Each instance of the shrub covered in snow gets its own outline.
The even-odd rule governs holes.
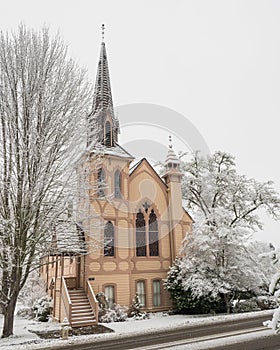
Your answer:
[[[26,307],[23,307],[19,308],[16,314],[19,317],[25,318],[27,319],[31,319],[35,318],[35,314],[32,308],[30,307],[24,306]]]
[[[253,298],[251,299],[238,301],[233,308],[233,313],[239,313],[256,311],[260,311],[261,309],[258,304],[255,298]]]
[[[115,318],[114,322],[122,322],[126,320],[128,316],[127,315],[127,308],[124,307],[118,304],[113,304],[113,310],[115,313]]]
[[[258,296],[256,299],[256,301],[258,305],[261,309],[262,310],[274,309],[277,308],[278,305],[276,301],[274,296],[268,295],[264,295],[266,296]]]
[[[209,313],[213,311],[218,312],[225,312],[226,310],[225,304],[218,294],[215,299],[213,297],[205,295],[201,297],[197,296],[193,293],[191,289],[185,290],[182,284],[183,280],[181,272],[181,259],[177,258],[174,263],[169,272],[168,271],[168,276],[164,284],[165,287],[169,292],[173,301],[174,301],[175,312],[190,314],[205,314]]]
[[[33,309],[35,313],[37,321],[46,322],[49,320],[49,315],[51,314],[52,304],[52,299],[48,296],[46,296],[41,298],[34,302]]]
[[[127,318],[126,308],[123,307],[118,304],[114,304],[110,309],[109,304],[109,303],[104,293],[103,292],[99,292],[98,294],[97,292],[96,299],[98,300],[99,306],[99,311],[98,320],[100,323],[121,322],[126,320]]]
[[[132,317],[137,320],[141,320],[144,319],[149,318],[149,316],[146,312],[141,309],[143,309],[143,305],[140,302],[140,300],[138,295],[136,292],[136,294],[129,309],[128,310],[128,317]]]

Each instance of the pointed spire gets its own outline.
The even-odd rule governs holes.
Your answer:
[[[93,114],[101,110],[105,111],[109,110],[113,115],[113,103],[110,82],[109,71],[105,44],[103,41],[101,44],[101,48],[96,79],[94,95],[93,104]]]
[[[114,114],[114,109],[110,81],[109,70],[106,49],[104,39],[105,26],[106,25],[102,24],[102,39],[100,55],[98,66],[94,92],[92,112],[90,114],[88,120],[88,146],[92,141],[102,143],[104,142],[104,130],[106,118],[109,113],[112,123],[112,128],[113,140],[112,144],[115,144],[117,141],[119,130],[119,124],[117,119]]]

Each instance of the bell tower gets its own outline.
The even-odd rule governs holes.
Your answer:
[[[182,239],[181,232],[176,232],[178,231],[178,227],[182,220],[184,216],[184,210],[182,206],[182,193],[181,184],[182,174],[180,169],[181,161],[175,153],[173,149],[172,140],[170,135],[169,142],[170,142],[167,157],[165,163],[165,172],[163,176],[162,176],[168,188],[168,197],[169,217],[170,227],[171,255],[173,262],[177,254],[175,253],[179,251],[181,245]]]
[[[134,158],[118,144],[118,136],[120,131],[118,118],[115,115],[110,81],[108,60],[104,38],[104,33],[105,27],[103,23],[102,28],[102,38],[101,47],[97,70],[93,100],[92,110],[87,119],[87,152],[84,154],[89,156],[87,165],[89,173],[93,175],[90,178],[90,188],[94,188],[90,196],[99,202],[100,206],[104,206],[106,200],[113,199],[119,201],[128,199],[129,165]]]

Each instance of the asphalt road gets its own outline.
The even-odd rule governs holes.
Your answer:
[[[271,318],[267,315],[251,319],[244,319],[225,321],[213,324],[194,326],[186,326],[168,330],[146,333],[141,335],[121,337],[118,340],[114,339],[99,340],[86,344],[68,344],[66,348],[70,350],[90,350],[94,349],[99,350],[124,350],[141,348],[142,349],[172,349],[171,343],[179,345],[188,350],[187,344],[197,343],[201,338],[206,339],[221,338],[224,334],[233,332],[237,334],[244,332],[251,332],[260,331],[266,333],[266,328],[262,326],[262,322]],[[280,336],[266,336],[265,334],[263,338],[246,342],[239,344],[228,344],[225,338],[225,345],[216,347],[215,350],[280,350]],[[53,347],[52,350],[62,350],[61,346],[57,347]]]

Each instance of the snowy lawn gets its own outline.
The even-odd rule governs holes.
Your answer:
[[[37,322],[33,320],[28,320],[17,317],[15,317],[15,321],[14,336],[7,339],[0,339],[0,349],[4,350],[45,349],[54,345],[64,345],[76,343],[85,343],[91,340],[111,337],[112,338],[119,338],[128,335],[152,332],[162,329],[168,329],[188,325],[196,325],[217,322],[224,320],[234,320],[244,318],[249,316],[253,318],[257,315],[266,315],[267,313],[268,320],[272,318],[270,310],[251,313],[213,316],[202,316],[174,315],[170,316],[162,313],[152,314],[150,315],[150,319],[142,320],[136,320],[130,319],[125,322],[104,324],[104,326],[108,327],[115,331],[115,333],[80,336],[73,336],[66,340],[57,339],[47,340],[40,339],[36,334],[29,332],[32,331],[39,331],[56,330],[61,329],[59,325],[51,322],[45,323]],[[0,314],[0,333],[2,330],[3,320],[3,316]]]

